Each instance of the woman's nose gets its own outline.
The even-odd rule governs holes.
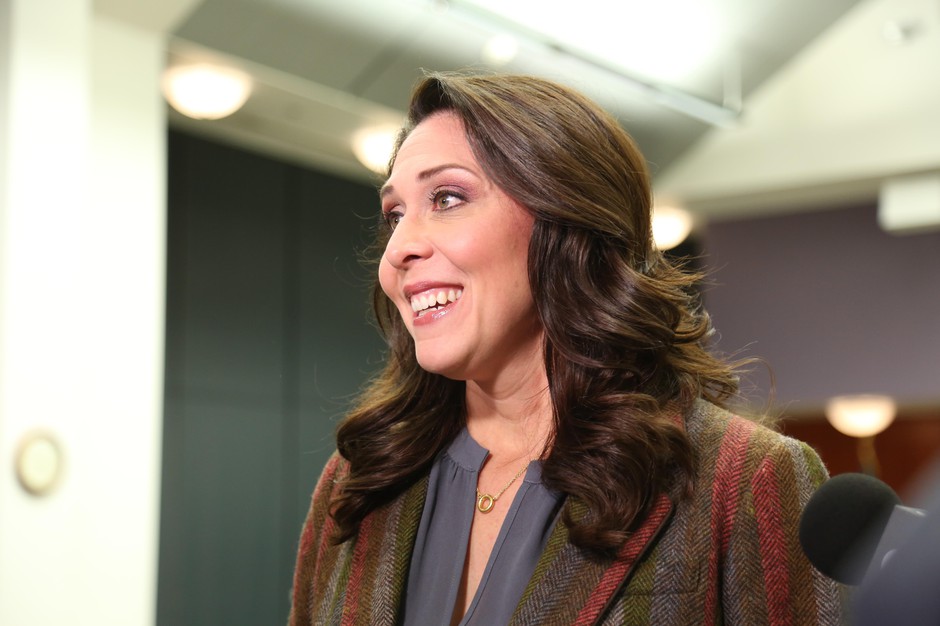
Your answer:
[[[429,239],[429,235],[416,216],[411,217],[406,215],[402,217],[390,237],[386,247],[385,255],[389,263],[395,267],[401,269],[419,260],[427,258],[432,254],[432,246]]]

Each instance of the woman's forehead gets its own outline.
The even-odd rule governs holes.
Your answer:
[[[417,125],[405,139],[397,153],[388,179],[382,189],[380,195],[387,195],[388,191],[393,188],[397,179],[403,176],[409,179],[420,178],[423,172],[449,164],[476,171],[480,169],[466,135],[463,123],[457,115],[449,111],[444,111],[430,116]]]

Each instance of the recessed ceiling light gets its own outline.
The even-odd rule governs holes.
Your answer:
[[[490,38],[485,44],[482,51],[482,57],[484,61],[493,66],[502,66],[512,61],[518,53],[519,45],[518,40],[513,36],[505,33],[496,35]]]

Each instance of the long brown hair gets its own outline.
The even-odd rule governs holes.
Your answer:
[[[437,112],[449,111],[461,118],[473,153],[490,179],[535,217],[528,253],[529,283],[545,334],[544,354],[555,427],[543,465],[543,479],[549,487],[582,500],[590,514],[575,519],[567,506],[564,519],[574,544],[601,554],[617,549],[662,489],[681,496],[689,491],[695,461],[680,418],[699,397],[722,405],[738,390],[734,368],[708,353],[706,343],[712,329],[707,314],[699,308],[692,289],[698,278],[671,264],[653,245],[651,233],[651,189],[645,161],[630,137],[611,116],[579,93],[549,81],[527,76],[432,74],[417,84],[396,150],[416,125]],[[332,505],[340,542],[353,536],[365,514],[393,498],[422,475],[465,423],[464,383],[426,372],[417,365],[413,343],[396,308],[375,285],[374,312],[389,347],[387,366],[365,391],[337,430],[338,451],[349,461],[349,473]]]

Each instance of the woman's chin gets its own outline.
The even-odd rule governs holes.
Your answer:
[[[442,358],[442,355],[424,355],[418,351],[415,356],[420,367],[426,371],[431,373],[436,374],[455,380],[467,380],[463,374],[465,368],[459,363],[451,358]]]

